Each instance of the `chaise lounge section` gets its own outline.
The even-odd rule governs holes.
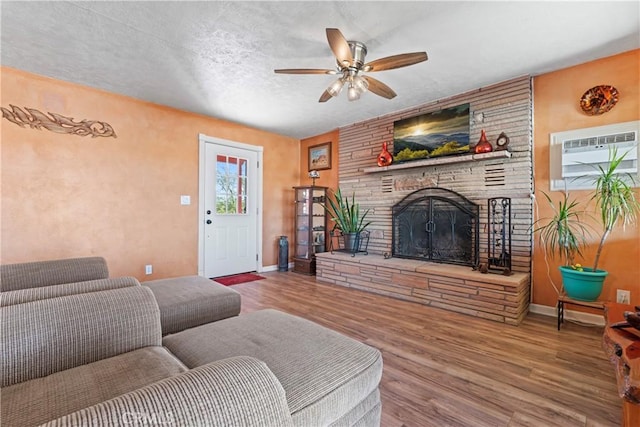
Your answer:
[[[162,331],[163,335],[179,332],[189,328],[239,315],[241,308],[241,298],[238,292],[228,287],[201,276],[183,276],[179,277],[142,282],[142,286],[148,286],[152,291],[160,308]]]
[[[163,344],[189,368],[193,368],[240,355],[250,356],[263,361],[275,375],[284,388],[294,424],[298,426],[330,425],[349,426],[359,422],[363,425],[378,425],[372,420],[380,420],[380,399],[378,389],[382,371],[382,357],[378,350],[331,330],[304,319],[275,310],[267,309],[212,323],[164,337]]]

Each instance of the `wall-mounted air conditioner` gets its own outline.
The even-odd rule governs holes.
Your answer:
[[[617,149],[618,154],[627,153],[624,159],[618,168],[619,173],[629,174],[635,178],[635,186],[640,185],[640,177],[638,165],[640,154],[639,136],[640,132],[640,121],[634,121],[610,125],[555,133],[551,134],[550,143],[550,178],[551,190],[591,189],[595,187],[593,180],[593,176],[598,174],[599,166],[606,169],[609,165],[610,150]]]

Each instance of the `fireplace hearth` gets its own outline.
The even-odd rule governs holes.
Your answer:
[[[405,258],[476,267],[479,263],[479,206],[454,191],[436,187],[428,187],[413,192],[392,207],[392,257]]]

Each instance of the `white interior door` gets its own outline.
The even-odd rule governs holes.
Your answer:
[[[204,146],[204,202],[199,205],[204,212],[200,216],[203,221],[203,255],[202,260],[204,276],[211,278],[258,270],[258,186],[259,182],[258,171],[258,153],[253,150],[208,142]]]

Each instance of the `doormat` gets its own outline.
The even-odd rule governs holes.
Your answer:
[[[216,282],[226,286],[230,286],[242,283],[265,279],[265,277],[256,274],[250,273],[242,273],[240,274],[220,277],[211,279]]]

